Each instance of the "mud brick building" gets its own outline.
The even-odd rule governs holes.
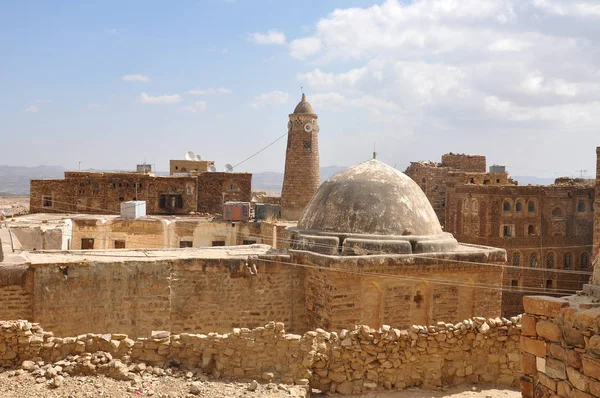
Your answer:
[[[188,214],[192,212],[213,213],[222,213],[222,204],[227,201],[251,201],[251,173],[233,173],[204,171],[185,175],[157,176],[151,173],[117,172],[65,172],[65,179],[32,180],[30,186],[30,213],[56,212],[61,213],[118,213],[122,201],[138,200],[146,201],[146,214],[164,215]],[[204,166],[206,162],[195,162]]]

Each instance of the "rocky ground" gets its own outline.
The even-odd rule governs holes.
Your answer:
[[[29,196],[0,196],[0,212],[5,209],[7,215],[11,216],[15,215],[26,214],[29,210]]]
[[[113,360],[109,353],[77,355],[48,365],[39,359],[35,361],[24,361],[19,369],[4,370],[0,371],[0,396],[4,398],[39,397],[81,398],[142,397],[171,398],[186,398],[203,397],[207,398],[260,397],[272,398],[277,397],[306,397],[309,386],[289,386],[282,384],[264,382],[217,379],[198,370],[193,371],[181,370],[176,367],[156,368],[140,363],[126,365],[118,360]],[[415,388],[397,392],[374,392],[361,396],[367,398],[439,398],[443,397],[502,398],[516,398],[521,395],[517,391],[474,386],[462,386],[457,388],[434,391],[421,390]],[[316,398],[340,395],[312,390],[311,396]]]

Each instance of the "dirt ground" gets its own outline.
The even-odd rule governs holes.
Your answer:
[[[53,388],[50,381],[34,377],[26,372],[5,371],[0,374],[0,397],[7,398],[35,397],[46,398],[114,398],[127,397],[190,398],[194,397],[213,398],[229,398],[238,397],[251,398],[300,397],[299,391],[283,385],[254,383],[250,381],[213,380],[193,381],[183,377],[163,376],[145,380],[141,386],[128,381],[118,381],[102,376],[65,376],[63,386]],[[364,398],[440,398],[445,397],[460,398],[464,397],[477,398],[516,398],[521,396],[517,390],[508,390],[485,386],[474,386],[466,385],[442,391],[429,391],[417,389],[410,389],[399,392],[375,392],[360,396]],[[336,394],[327,394],[313,391],[312,397],[342,397]]]
[[[29,210],[29,196],[0,196],[0,211],[5,210],[8,216],[23,214],[27,213]]]

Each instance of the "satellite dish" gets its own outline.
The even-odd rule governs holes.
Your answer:
[[[211,166],[209,170],[212,172],[216,172],[217,169],[215,168],[217,167]]]
[[[224,169],[226,173],[227,172],[232,172],[233,170],[233,166],[230,164],[226,164]]]
[[[201,156],[197,154],[194,156],[194,160],[196,161],[200,161],[201,160]]]
[[[185,159],[189,161],[195,160],[195,156],[194,152],[190,151],[187,151],[185,155]]]

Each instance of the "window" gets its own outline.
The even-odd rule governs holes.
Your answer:
[[[184,204],[182,195],[161,195],[159,199],[159,208],[168,210],[170,209],[183,208],[183,204]]]
[[[512,225],[504,225],[503,228],[503,237],[513,237],[514,235],[514,226]]]
[[[585,203],[582,201],[580,201],[577,206],[577,212],[581,213],[585,212],[586,208]]]
[[[548,290],[553,289],[553,280],[549,280],[551,279],[547,280],[546,281],[546,289]]]
[[[221,240],[219,241],[212,241],[212,246],[216,247],[217,246],[225,246],[225,241]]]
[[[546,259],[546,268],[551,269],[553,269],[555,264],[555,258],[554,253],[548,253]]]
[[[528,235],[536,235],[536,230],[535,225],[531,225],[531,223],[528,227]]]
[[[194,242],[190,241],[180,241],[179,247],[182,248],[188,248],[193,247],[192,243]]]
[[[474,184],[475,183],[474,178],[470,178],[470,181],[468,181],[472,184]]]
[[[119,197],[119,201],[121,202],[125,201],[124,197]]]
[[[99,183],[96,183],[92,184],[92,189],[100,189],[100,185]]]
[[[114,243],[114,248],[117,249],[125,249],[126,247],[125,241],[123,240],[115,240]]]
[[[552,211],[552,217],[555,218],[562,218],[564,213],[563,214],[562,208],[558,207],[555,207]]]
[[[496,183],[500,183],[500,179],[496,179]]]
[[[570,253],[565,253],[564,255],[563,268],[566,269],[571,269],[572,267],[572,254]]]
[[[230,192],[238,191],[238,186],[236,184],[232,183],[228,184],[227,183],[226,190]]]
[[[538,261],[537,257],[537,253],[531,253],[529,260],[529,264],[531,268],[533,268],[537,267],[537,261]]]
[[[589,255],[587,252],[583,252],[581,255],[580,261],[580,265],[582,269],[587,269],[589,266]]]
[[[483,185],[488,185],[490,182],[490,180],[486,179],[483,180]]]
[[[256,244],[256,240],[243,240],[243,245],[249,245]]]
[[[84,250],[89,250],[94,249],[94,239],[92,238],[82,238],[81,241],[81,249]]]
[[[511,210],[511,206],[510,202],[506,201],[503,204],[503,211],[506,212],[510,212]]]
[[[304,141],[303,144],[303,148],[306,149],[311,149],[311,142],[309,141]]]
[[[511,279],[511,289],[519,288],[518,287],[518,280],[513,279],[512,281]]]
[[[535,212],[535,203],[532,201],[531,200],[528,204],[528,212],[531,213]]]
[[[520,253],[516,252],[512,254],[512,265],[515,266],[520,266],[521,264],[521,257]]]
[[[43,207],[52,207],[53,205],[52,197],[50,196],[44,195],[42,198],[42,203]]]
[[[478,201],[475,199],[473,199],[472,202],[472,208],[473,214],[477,214],[478,212]]]
[[[515,206],[515,210],[518,212],[522,212],[523,210],[523,205],[521,201],[517,201]]]

